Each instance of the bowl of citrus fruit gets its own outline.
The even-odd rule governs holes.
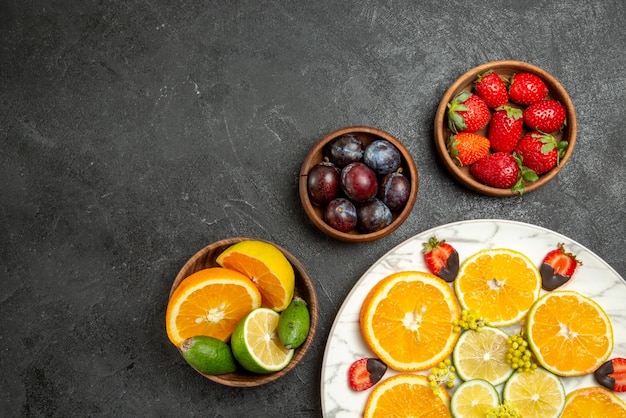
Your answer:
[[[416,201],[418,189],[418,174],[416,165],[409,151],[401,141],[383,130],[366,126],[352,126],[339,129],[330,133],[317,142],[309,152],[301,167],[299,181],[299,194],[304,211],[316,227],[326,234],[338,240],[349,242],[368,242],[383,238],[398,228],[408,217]]]
[[[570,158],[576,141],[577,123],[574,105],[566,90],[555,77],[535,65],[520,61],[504,60],[485,63],[469,70],[456,80],[445,93],[437,109],[434,124],[434,132],[436,148],[443,163],[454,178],[469,189],[485,195],[500,197],[514,196],[530,192],[546,184],[558,174]]]
[[[177,275],[171,288],[166,314],[166,329],[169,340],[179,351],[188,364],[208,379],[227,386],[244,387],[258,386],[279,379],[295,367],[303,358],[310,347],[316,331],[318,318],[318,303],[315,289],[307,272],[297,258],[281,246],[264,240],[239,237],[221,240],[205,247],[188,260]]]

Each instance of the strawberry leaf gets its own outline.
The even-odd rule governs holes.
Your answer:
[[[538,176],[533,170],[523,166],[521,170],[521,176],[524,180],[529,182],[533,182],[537,181],[539,177]]]

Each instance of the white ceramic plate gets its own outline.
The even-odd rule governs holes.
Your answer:
[[[564,243],[567,250],[575,254],[585,264],[579,267],[573,279],[561,288],[576,290],[592,298],[602,306],[611,318],[615,339],[614,350],[611,357],[626,357],[626,312],[623,307],[626,300],[626,283],[620,275],[597,255],[578,243],[564,236],[544,228],[523,223],[501,220],[474,220],[448,224],[420,233],[394,248],[373,264],[356,283],[341,307],[332,327],[323,358],[321,381],[321,394],[322,410],[325,417],[362,417],[370,390],[359,392],[353,391],[348,385],[348,368],[358,358],[375,356],[367,346],[359,332],[359,313],[362,301],[374,284],[391,273],[407,270],[428,271],[423,260],[422,243],[434,235],[452,244],[459,253],[461,263],[469,256],[482,249],[504,247],[517,250],[528,256],[539,266],[545,255],[560,243]],[[578,387],[598,386],[592,374],[582,377],[562,378],[566,393]],[[389,369],[383,379],[397,373]],[[626,401],[626,393],[615,393],[622,399]]]

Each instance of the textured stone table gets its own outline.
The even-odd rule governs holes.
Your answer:
[[[510,3],[483,1],[237,1],[24,1],[8,0],[0,3],[0,312],[0,410],[3,416],[247,416],[320,417],[320,370],[326,341],[335,315],[354,283],[383,254],[417,233],[439,225],[467,219],[498,218],[532,223],[570,237],[599,255],[621,275],[625,277],[626,149],[623,132],[626,55],[626,7],[622,1],[529,1]],[[316,283],[321,311],[315,346],[302,364],[281,380],[252,390],[218,386],[192,371],[165,337],[164,316],[168,293],[174,277],[187,258],[211,241],[234,236],[258,237],[279,243],[301,259]],[[459,186],[441,166],[433,146],[432,123],[438,100],[456,77],[475,65],[498,59],[516,59],[539,65],[557,78],[570,93],[578,114],[578,140],[575,153],[559,176],[543,188],[518,198],[500,199],[478,195]],[[327,132],[348,125],[369,125],[384,129],[406,143],[416,160],[420,176],[419,199],[406,223],[392,235],[373,243],[350,245],[324,236],[308,221],[298,202],[297,180],[300,164],[310,146]]]

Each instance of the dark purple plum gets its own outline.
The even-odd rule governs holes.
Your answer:
[[[325,161],[316,165],[309,171],[307,179],[307,186],[310,199],[313,204],[317,206],[324,206],[332,200],[337,197],[340,191],[340,170],[331,163]]]
[[[392,214],[390,210],[381,200],[375,198],[361,205],[357,209],[357,226],[359,230],[365,233],[371,233],[382,229],[388,226],[392,221]]]
[[[366,164],[359,162],[354,162],[344,167],[341,172],[341,188],[347,196],[349,198],[355,202],[364,202],[376,196],[378,189],[378,180],[376,174]]]
[[[409,198],[411,187],[408,178],[401,173],[401,170],[386,174],[379,186],[378,198],[393,211],[398,211],[404,208]]]
[[[341,232],[349,232],[356,228],[357,222],[357,211],[355,205],[349,200],[345,198],[337,198],[329,202],[324,213],[324,220],[329,226]]]
[[[363,159],[364,163],[368,165],[377,175],[382,175],[396,171],[401,166],[401,155],[398,149],[390,142],[386,140],[375,140],[366,147],[364,152]]]
[[[360,139],[354,134],[344,134],[330,142],[327,146],[326,153],[329,161],[336,165],[337,167],[342,168],[351,163],[361,161],[364,153],[364,145]]]

